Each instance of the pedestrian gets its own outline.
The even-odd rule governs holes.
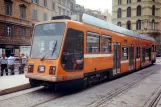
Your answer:
[[[13,52],[10,57],[8,59],[8,64],[9,68],[11,71],[11,75],[15,75],[14,68],[15,68],[14,65],[16,58],[16,56],[15,58]]]
[[[3,76],[3,73],[5,69],[6,75],[8,75],[8,73],[7,62],[7,58],[5,54],[2,54],[2,58],[0,58],[1,70],[1,76]]]
[[[24,69],[26,65],[27,61],[27,58],[24,53],[21,53],[20,58],[21,64],[19,68],[19,74],[23,74],[24,73]]]

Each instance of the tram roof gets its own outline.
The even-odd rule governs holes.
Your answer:
[[[127,28],[120,27],[111,23],[105,21],[89,15],[85,14],[83,14],[82,21],[83,23],[94,26],[104,29],[105,29],[116,32],[122,34],[129,36],[135,37],[150,41],[155,42],[155,39],[146,35],[140,34],[131,30],[125,29]]]

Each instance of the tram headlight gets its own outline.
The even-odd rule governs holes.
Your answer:
[[[33,73],[34,65],[28,65],[28,71],[29,73]]]
[[[39,66],[38,69],[39,72],[45,72],[45,67],[43,66]]]
[[[49,73],[51,75],[55,75],[56,67],[54,66],[50,66]]]

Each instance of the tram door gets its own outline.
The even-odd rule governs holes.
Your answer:
[[[134,70],[134,45],[130,45],[129,48],[129,70]]]
[[[121,48],[120,43],[114,43],[114,50],[113,63],[113,75],[119,74],[120,72],[120,55],[121,57],[120,53],[121,55],[120,48]]]
[[[142,68],[144,66],[145,62],[145,55],[146,57],[145,53],[146,55],[146,51],[145,47],[142,47],[142,61],[141,59],[142,63],[141,61]]]
[[[149,61],[151,65],[151,48],[149,48],[149,55],[148,53],[149,57]]]

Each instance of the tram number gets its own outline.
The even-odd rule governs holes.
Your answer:
[[[46,61],[47,64],[53,64],[53,62],[51,61]]]

